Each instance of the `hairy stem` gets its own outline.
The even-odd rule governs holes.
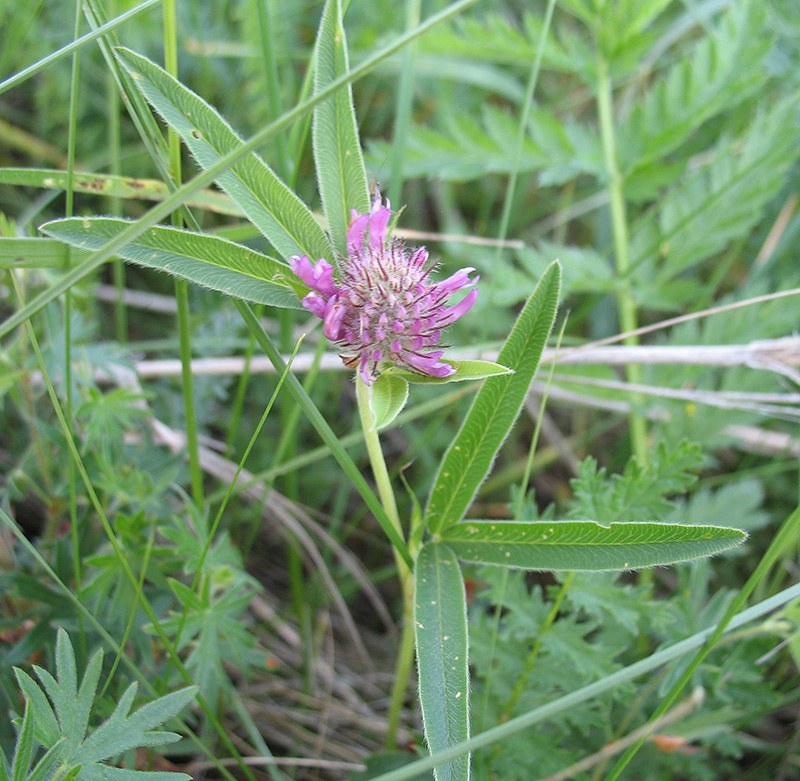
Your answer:
[[[396,673],[389,710],[389,722],[386,739],[386,746],[393,748],[396,741],[396,734],[403,702],[408,686],[409,676],[414,656],[414,642],[413,619],[414,597],[413,574],[400,553],[395,548],[394,555],[401,583],[403,599],[403,633],[396,668]],[[357,378],[356,383],[356,395],[363,432],[379,498],[388,518],[400,537],[404,539],[404,535],[391,482],[382,451],[370,404],[371,389]]]

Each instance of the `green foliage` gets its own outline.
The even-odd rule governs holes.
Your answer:
[[[654,517],[662,517],[672,504],[667,497],[683,493],[696,479],[695,473],[703,461],[701,449],[696,443],[684,442],[671,450],[662,442],[651,455],[651,462],[646,466],[634,458],[630,459],[623,474],[608,476],[606,468],[599,468],[597,461],[591,457],[584,460],[580,467],[580,476],[573,481],[574,503],[570,518],[591,518],[600,523],[611,523],[626,520],[638,521]]]
[[[77,774],[89,781],[101,781],[105,779],[167,781],[190,777],[182,773],[137,771],[110,766],[107,761],[134,748],[159,746],[176,741],[181,737],[177,733],[155,729],[179,713],[196,695],[197,687],[188,687],[152,701],[131,713],[138,685],[134,682],[126,689],[110,717],[94,730],[89,727],[104,655],[100,649],[89,660],[83,677],[79,683],[75,654],[67,633],[62,628],[57,639],[55,676],[37,666],[33,668],[41,684],[22,670],[15,670],[19,686],[27,700],[12,768],[4,771],[14,781],[34,781],[53,776]],[[47,751],[29,773],[34,739]]]
[[[465,589],[458,560],[445,544],[433,543],[421,548],[416,563],[415,574],[414,622],[416,641],[420,699],[427,743],[432,754],[451,747],[470,738],[469,711],[470,688],[468,662],[468,645]],[[466,753],[458,758],[436,767],[434,773],[435,781],[466,781],[470,776],[470,755]]]
[[[333,246],[341,256],[347,254],[346,231],[351,219],[351,208],[362,214],[369,212],[370,205],[363,159],[352,100],[351,85],[347,84],[331,97],[318,104],[314,110],[313,135],[315,161],[321,195]],[[340,0],[331,0],[325,4],[316,41],[313,63],[315,92],[320,92],[349,69],[348,54]]]
[[[440,537],[459,558],[465,561],[533,570],[572,571],[590,571],[623,570],[662,565],[709,556],[741,544],[747,536],[741,530],[718,527],[650,522],[601,524],[591,521],[503,521],[469,520],[446,527]]]
[[[288,281],[293,276],[286,265],[249,248],[218,237],[158,225],[124,247],[118,255],[123,258],[139,265],[164,271],[193,282],[204,287],[246,300],[278,307],[301,308],[295,289]],[[39,227],[46,234],[84,250],[98,250],[130,224],[126,221],[107,218],[78,218],[53,221]],[[297,285],[300,290],[305,292],[303,286]]]
[[[295,254],[305,254],[314,259],[330,255],[330,245],[318,223],[306,206],[300,200],[256,154],[250,154],[219,177],[218,183],[286,259]],[[160,67],[138,54],[122,49],[117,53],[144,96],[170,125],[179,133],[201,167],[208,168],[240,144],[241,140],[220,115],[201,98],[186,88]]]
[[[529,710],[621,668],[639,639],[653,637],[668,645],[706,627],[713,627],[723,614],[734,592],[722,589],[713,594],[709,561],[676,567],[679,584],[673,597],[657,600],[647,586],[628,583],[615,574],[581,573],[561,576],[554,585],[531,585],[523,573],[486,567],[479,571],[479,582],[486,585],[471,608],[470,659],[474,669],[474,702],[485,703],[486,710],[476,706],[473,716],[488,725]],[[746,499],[754,509],[753,486],[721,490],[701,501],[699,493],[686,502],[677,499],[695,479],[694,473],[700,462],[699,448],[684,443],[673,449],[659,448],[648,470],[632,459],[621,475],[609,475],[589,459],[573,483],[574,495],[565,508],[566,516],[581,517],[590,510],[605,522],[612,522],[628,510],[633,517],[664,516],[690,523],[700,520],[725,525],[732,501]],[[625,685],[602,697],[562,712],[533,734],[525,731],[482,759],[477,755],[478,777],[527,778],[529,751],[536,751],[541,774],[555,773],[620,736],[614,731],[621,722],[633,728],[640,717],[631,686]],[[780,692],[765,686],[755,662],[769,645],[763,638],[756,637],[739,648],[736,658],[723,661],[724,651],[697,681],[706,688],[707,700],[697,719],[706,718],[707,728],[698,733],[705,744],[717,751],[734,725],[747,718],[740,707],[748,690],[767,710],[780,700]],[[675,756],[649,750],[630,767],[633,776],[650,781],[676,771]],[[705,760],[688,755],[680,757],[681,771],[692,777],[724,778],[733,766],[717,756],[714,773],[703,767]],[[668,671],[657,690],[662,695],[689,661],[685,660]],[[688,509],[696,501],[705,512],[699,519]],[[495,634],[491,608],[503,613]],[[560,605],[554,621],[552,613],[555,604]],[[652,691],[645,687],[643,696],[652,697]]]
[[[297,108],[408,25],[402,5],[362,4],[342,18],[340,3],[293,5],[247,1],[237,4],[179,4],[180,81],[155,64],[167,33],[158,14],[141,14],[80,52],[79,89],[72,95],[68,59],[44,59],[70,39],[74,8],[37,2],[27,15],[0,9],[0,75],[31,61],[39,71],[0,97],[0,235],[3,349],[0,358],[0,508],[20,524],[0,529],[0,709],[17,719],[0,718],[0,779],[42,781],[134,773],[109,765],[126,740],[166,734],[117,673],[99,698],[96,656],[80,682],[54,626],[70,626],[78,658],[98,645],[97,621],[147,679],[177,687],[179,666],[193,678],[210,709],[192,722],[211,756],[234,754],[214,716],[259,756],[271,749],[363,763],[369,778],[414,759],[389,752],[365,759],[385,737],[362,726],[364,712],[377,717],[396,642],[377,637],[352,578],[333,565],[357,552],[392,605],[400,599],[389,552],[350,494],[355,485],[402,555],[408,551],[369,487],[369,466],[347,438],[357,427],[349,384],[325,369],[287,380],[292,393],[253,450],[248,468],[262,475],[227,506],[212,536],[209,521],[230,477],[206,474],[209,507],[197,507],[183,491],[189,476],[183,453],[169,451],[154,432],[187,428],[181,381],[172,378],[128,380],[138,361],[179,356],[172,313],[126,305],[127,329],[105,285],[168,310],[173,287],[163,270],[193,281],[184,358],[245,356],[244,377],[195,376],[192,385],[205,465],[237,461],[275,382],[249,370],[255,343],[228,300],[200,286],[268,305],[263,311],[243,310],[256,340],[281,365],[271,334],[285,354],[308,324],[293,311],[306,291],[283,262],[294,252],[330,259],[343,252],[350,209],[370,205],[359,137],[369,151],[367,173],[401,192],[402,228],[516,241],[509,249],[425,237],[432,258],[445,269],[475,266],[482,274],[478,303],[444,338],[458,350],[500,348],[529,293],[558,257],[568,347],[617,333],[621,300],[630,297],[639,324],[797,286],[799,18],[794,0],[687,3],[676,0],[562,0],[545,30],[547,2],[476,4],[419,39],[410,72],[389,56],[314,109]],[[557,367],[528,484],[526,460],[535,425],[525,417],[511,427],[527,394],[533,361],[500,360],[517,373],[487,362],[459,361],[453,380],[487,381],[454,446],[471,430],[483,447],[476,465],[448,450],[473,388],[389,372],[373,388],[392,485],[408,480],[408,497],[398,491],[400,525],[420,554],[418,616],[436,632],[419,632],[421,692],[430,748],[451,746],[469,734],[466,705],[467,677],[465,598],[469,595],[472,725],[478,733],[607,677],[723,618],[774,532],[771,523],[797,506],[795,402],[781,412],[728,395],[719,407],[576,384],[582,379],[620,380],[614,366]],[[797,709],[798,611],[796,603],[729,636],[692,676],[706,691],[705,703],[669,729],[688,743],[669,755],[647,743],[626,770],[635,779],[778,777],[794,749],[784,725]],[[643,725],[690,662],[688,658],[575,706],[558,706],[545,720],[472,755],[473,777],[519,780],[557,772]],[[643,344],[713,346],[786,336],[797,330],[796,300],[782,298],[642,336]],[[699,394],[788,393],[792,355],[776,354],[757,366],[642,366],[645,385]],[[644,564],[660,561],[642,535],[683,535],[681,551],[711,552],[704,534],[742,538],[736,527],[751,534],[748,546],[656,573],[526,573],[477,562],[543,567],[628,564],[634,544]],[[221,188],[172,197],[163,130],[144,97],[204,170],[241,147],[242,137],[277,121],[278,132],[216,179]],[[378,674],[353,675],[349,642],[325,613],[327,594],[312,569],[326,562],[368,644]],[[619,560],[586,541],[535,561],[530,536],[551,528],[597,543],[618,534]],[[268,517],[276,510],[322,541],[312,561],[284,550]],[[621,401],[647,417],[648,464],[631,460]],[[79,479],[41,377],[51,380],[97,504]],[[173,198],[189,231],[139,222],[145,207]],[[10,669],[50,657],[59,644],[57,675],[25,678],[24,706]],[[64,241],[132,261],[100,270],[101,259],[33,234],[42,222]],[[758,452],[737,433],[743,423],[785,442],[785,451]],[[335,703],[320,715],[310,709],[345,692],[360,721],[357,742]],[[772,596],[792,574],[791,550],[755,592]],[[125,4],[90,0],[85,8],[92,29]],[[281,637],[250,611],[267,596],[280,621]],[[597,98],[608,73],[612,127],[600,127]],[[531,69],[540,54],[542,67],[524,125]],[[436,773],[466,774],[467,755]],[[264,483],[283,494],[252,505]],[[427,520],[416,501],[433,484]],[[630,251],[630,269],[619,272],[620,245]],[[395,122],[407,96],[411,123]],[[491,390],[514,387],[512,403]],[[513,551],[495,532],[515,534]],[[425,543],[428,520],[440,541]],[[309,210],[322,199],[324,222]]]
[[[560,266],[555,262],[548,269],[527,302],[498,357],[499,363],[512,369],[514,373],[489,378],[485,381],[453,442],[442,460],[426,511],[426,521],[432,532],[436,533],[461,520],[480,484],[485,478],[497,453],[518,415],[544,349],[555,319],[560,287]]]

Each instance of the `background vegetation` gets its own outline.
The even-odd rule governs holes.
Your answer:
[[[541,414],[547,370],[534,383],[528,407],[478,497],[478,518],[507,518],[521,506],[527,518],[659,519],[740,527],[752,534],[745,547],[711,560],[648,573],[535,575],[478,567],[469,573],[474,732],[505,722],[609,675],[718,622],[754,571],[780,526],[798,506],[798,304],[788,292],[800,286],[796,254],[800,11],[793,0],[653,0],[506,2],[483,0],[386,59],[353,85],[360,135],[376,185],[403,211],[398,227],[441,260],[441,275],[472,265],[482,274],[478,303],[448,336],[457,355],[494,351],[548,263],[558,256],[564,271],[561,356]],[[48,669],[83,704],[71,722],[75,745],[111,716],[134,680],[152,705],[143,734],[175,715],[197,685],[198,699],[167,727],[184,738],[163,750],[133,752],[156,739],[115,746],[125,768],[206,771],[261,778],[372,778],[422,751],[417,703],[410,694],[395,752],[383,751],[400,612],[396,569],[380,529],[289,396],[279,392],[228,503],[222,499],[278,384],[228,298],[115,260],[6,334],[0,355],[0,708],[23,724],[24,700],[38,685],[12,667]],[[129,104],[108,45],[117,42],[160,63],[176,30],[179,78],[248,137],[309,94],[311,52],[322,6],[317,2],[178,3],[174,21],[154,2],[103,40],[51,63],[44,57],[135,5],[121,0],[91,0],[84,6],[38,0],[24,10],[7,0],[0,4],[0,80],[39,63],[31,77],[0,85],[0,258],[3,320],[64,279],[77,255],[36,231],[48,218],[101,213],[136,218],[167,192],[167,174],[188,180],[196,169],[186,152],[179,167],[161,128],[142,102]],[[676,709],[624,771],[635,779],[795,778],[797,772],[797,593],[778,597],[773,612],[732,631],[712,650]],[[535,725],[475,754],[476,778],[603,778],[689,662],[685,657],[578,704],[566,703]],[[474,388],[451,384],[446,391],[415,385],[408,408],[382,438],[390,467],[422,500]],[[308,332],[295,366],[309,393],[366,473],[352,383],[304,312],[264,308],[260,317],[286,353]],[[352,2],[344,17],[354,66],[445,4]],[[260,153],[308,204],[319,208],[307,113],[270,141]],[[187,200],[190,215],[204,230],[272,251],[216,190]],[[797,581],[797,536],[790,527],[776,563],[755,585],[752,604],[778,595]],[[714,307],[725,309],[627,338],[622,349],[569,354],[569,348]],[[0,744],[10,760],[24,730],[0,718]],[[523,478],[536,422],[542,424],[529,492]],[[177,359],[189,352],[197,362],[189,384]],[[46,747],[58,737],[41,727],[35,738]]]

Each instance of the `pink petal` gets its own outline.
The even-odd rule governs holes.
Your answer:
[[[306,254],[304,256],[291,256],[290,261],[290,268],[306,285],[327,298],[336,293],[337,287],[333,278],[333,267],[324,259],[320,259],[313,265]]]
[[[437,328],[443,328],[451,324],[470,310],[474,304],[478,294],[478,289],[472,289],[460,303],[452,307],[445,309],[436,321]]]
[[[330,340],[335,341],[340,338],[342,324],[348,308],[343,304],[338,303],[334,295],[329,301],[325,312],[323,330],[324,335]]]
[[[327,307],[327,301],[315,292],[309,292],[302,300],[303,307],[320,318],[324,318]]]
[[[391,215],[390,209],[380,205],[380,200],[376,200],[373,206],[369,219],[370,245],[372,252],[377,254],[382,250],[386,243],[387,235],[387,228]]]
[[[465,287],[476,284],[479,279],[478,275],[470,281],[468,274],[476,270],[472,267],[466,267],[458,271],[449,277],[435,284],[434,287],[438,292],[443,292],[452,293]]]

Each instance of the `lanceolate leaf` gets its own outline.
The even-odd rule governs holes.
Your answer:
[[[314,155],[323,205],[334,247],[340,255],[346,255],[346,232],[350,219],[350,210],[354,209],[360,213],[368,212],[370,204],[363,159],[352,101],[352,92],[349,83],[314,109],[313,130]],[[328,0],[323,11],[314,54],[314,80],[315,92],[319,92],[349,69],[347,49],[340,0]]]
[[[414,615],[420,698],[426,738],[431,755],[469,739],[469,693],[468,644],[465,587],[458,562],[452,551],[440,543],[431,543],[422,548],[415,564],[415,611]],[[470,762],[467,754],[434,769],[435,781],[464,781],[470,777]]]
[[[120,257],[140,265],[161,270],[208,288],[249,301],[287,308],[301,308],[298,294],[288,283],[297,284],[288,267],[280,262],[244,246],[219,237],[162,226],[154,226],[119,252]],[[50,222],[40,227],[44,233],[78,248],[92,251],[100,248],[130,225],[129,221],[112,218],[68,218]]]
[[[429,528],[435,533],[462,519],[480,484],[484,480],[499,449],[518,415],[536,370],[555,318],[560,286],[560,265],[556,262],[549,266],[520,315],[498,357],[498,363],[516,372],[488,378],[478,393],[456,437],[444,457],[432,490],[426,514]]]
[[[250,154],[219,177],[217,182],[284,257],[306,254],[313,260],[323,257],[331,258],[331,247],[321,227],[305,204],[284,184],[264,161],[255,154]],[[117,52],[138,88],[167,123],[179,133],[201,167],[208,168],[240,144],[241,139],[218,113],[202,99],[153,62],[127,49],[119,48]]]
[[[440,537],[460,559],[469,562],[491,564],[534,570],[595,571],[623,570],[666,565],[713,555],[741,544],[747,537],[746,532],[726,527],[665,524],[655,522],[598,524],[592,521],[565,521],[531,522],[475,520],[449,526]]]

